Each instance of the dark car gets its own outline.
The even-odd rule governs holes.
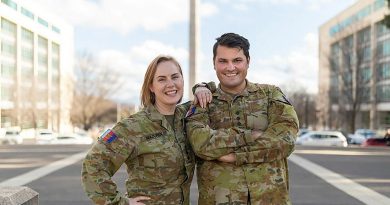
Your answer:
[[[385,138],[381,137],[383,138],[373,137],[375,138],[369,138],[363,141],[362,146],[390,146],[390,138]]]

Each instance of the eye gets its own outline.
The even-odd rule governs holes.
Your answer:
[[[239,63],[243,61],[244,60],[240,59],[236,59],[232,62]]]
[[[158,78],[157,81],[160,82],[164,82],[166,80],[163,78]]]

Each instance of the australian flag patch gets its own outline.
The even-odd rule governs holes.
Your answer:
[[[191,106],[185,116],[186,118],[190,116],[195,112],[196,108],[196,106],[195,105],[191,105]]]
[[[117,139],[117,137],[115,133],[110,129],[108,129],[101,135],[100,140],[107,143],[110,143]]]

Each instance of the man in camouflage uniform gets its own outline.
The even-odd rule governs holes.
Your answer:
[[[220,82],[219,86],[212,94],[213,99],[207,108],[196,107],[187,119],[187,135],[196,155],[202,159],[197,162],[197,172],[199,192],[199,204],[204,205],[214,204],[223,205],[255,204],[276,205],[291,204],[289,196],[287,157],[292,153],[298,129],[298,119],[293,107],[278,87],[270,85],[252,83],[245,79],[249,65],[249,42],[242,36],[232,33],[227,33],[218,38],[214,46],[214,66]],[[215,85],[211,82],[208,86],[211,90],[215,90]],[[222,157],[228,154],[231,158]]]

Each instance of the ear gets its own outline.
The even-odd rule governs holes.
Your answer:
[[[153,84],[149,85],[149,89],[153,94],[154,92],[154,87],[151,85]]]

